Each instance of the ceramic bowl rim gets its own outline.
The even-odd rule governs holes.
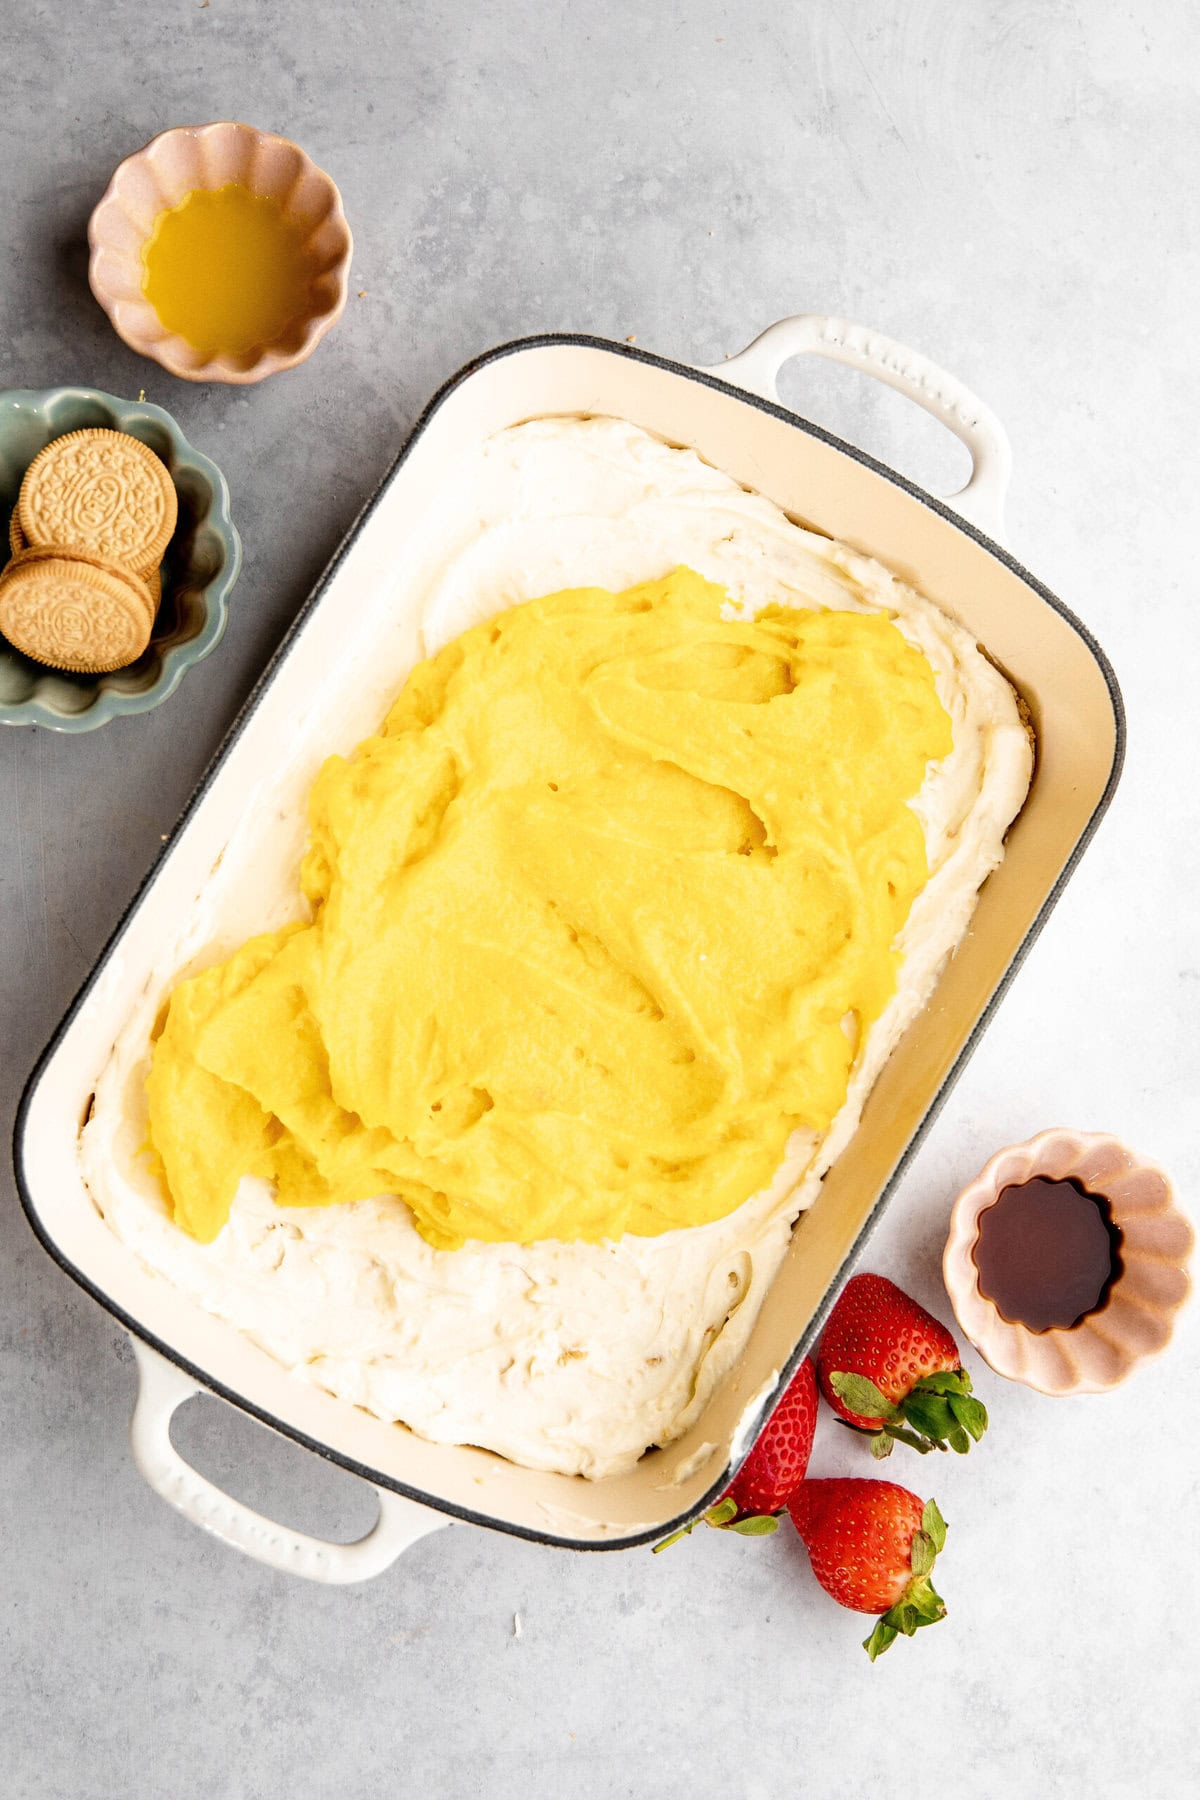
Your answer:
[[[205,524],[221,541],[222,565],[198,592],[205,609],[205,622],[196,636],[166,650],[160,675],[151,686],[135,694],[98,688],[92,704],[76,713],[66,713],[37,698],[0,704],[0,726],[38,726],[71,735],[99,728],[115,718],[153,711],[173,694],[187,671],[208,656],[222,640],[228,621],[228,598],[240,572],[243,551],[240,536],[232,519],[229,484],[217,463],[191,443],[171,414],[153,402],[123,399],[100,389],[70,383],[44,388],[16,388],[0,390],[0,416],[10,408],[22,408],[43,418],[66,397],[100,405],[112,412],[114,429],[126,429],[126,421],[133,417],[150,419],[167,433],[174,448],[177,465],[195,469],[210,488],[213,502]]]
[[[1153,1159],[1143,1155],[1114,1134],[1061,1126],[1045,1128],[1026,1140],[1001,1146],[958,1194],[953,1205],[942,1263],[944,1283],[960,1328],[995,1373],[1053,1397],[1109,1391],[1124,1382],[1139,1366],[1160,1356],[1170,1343],[1179,1314],[1191,1295],[1190,1261],[1196,1239],[1191,1223],[1178,1204],[1177,1190],[1168,1173]],[[1107,1377],[1091,1376],[1075,1363],[1074,1378],[1065,1384],[1060,1377],[1064,1361],[1071,1366],[1070,1350],[1093,1333],[1089,1320],[1105,1318],[1104,1307],[1071,1327],[1035,1332],[1007,1320],[980,1287],[972,1250],[979,1236],[979,1216],[1014,1178],[1028,1180],[1041,1173],[1055,1179],[1070,1179],[1072,1165],[1082,1165],[1086,1156],[1105,1150],[1126,1160],[1126,1173],[1143,1171],[1161,1180],[1165,1203],[1154,1217],[1180,1225],[1185,1248],[1173,1261],[1183,1280],[1177,1297],[1161,1301],[1152,1309],[1164,1329],[1160,1343],[1150,1347],[1096,1332],[1118,1351],[1117,1365]]]
[[[87,232],[89,248],[88,279],[92,293],[122,341],[136,353],[155,361],[178,378],[193,382],[215,382],[231,385],[251,385],[304,362],[340,317],[347,303],[354,245],[341,194],[332,177],[294,139],[235,120],[227,119],[164,128],[119,162],[89,218]],[[299,156],[303,175],[314,174],[325,187],[329,201],[327,216],[341,229],[345,247],[326,273],[335,281],[336,291],[331,305],[307,315],[303,337],[295,350],[287,352],[266,345],[250,367],[242,370],[226,366],[220,356],[199,364],[189,362],[190,346],[175,332],[155,342],[126,327],[119,319],[119,298],[106,286],[99,269],[108,245],[105,214],[120,203],[120,185],[130,166],[147,157],[155,145],[172,136],[194,138],[219,130],[245,134],[256,142],[282,145]]]

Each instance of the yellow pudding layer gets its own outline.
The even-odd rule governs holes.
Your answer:
[[[928,662],[882,614],[773,608],[737,619],[723,589],[681,569],[620,594],[583,588],[524,603],[469,631],[413,671],[378,735],[324,765],[310,796],[310,846],[300,875],[312,922],[262,936],[173,991],[148,1078],[149,1132],[180,1226],[203,1241],[219,1233],[243,1175],[269,1178],[282,1205],[321,1205],[392,1193],[405,1200],[432,1246],[649,1236],[722,1218],[771,1180],[794,1128],[825,1132],[843,1103],[858,1044],[896,989],[895,938],[928,875],[922,829],[910,806],[931,761],[951,751],[951,729]]]
[[[242,354],[274,342],[309,309],[312,268],[301,233],[288,221],[277,198],[255,194],[238,183],[230,183],[214,190],[196,190],[158,216],[143,252],[143,291],[167,330],[178,334],[205,357]]]

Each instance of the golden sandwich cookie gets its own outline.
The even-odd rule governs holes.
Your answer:
[[[9,538],[10,554],[14,557],[27,547],[26,541],[20,524],[18,507],[14,504],[9,521]]]
[[[27,546],[12,557],[1,573],[48,561],[64,561],[97,569],[129,584],[146,610],[152,625],[161,597],[161,581],[158,567],[144,575],[136,574],[124,563],[94,554],[81,553],[63,544],[41,544]]]
[[[19,528],[29,545],[55,545],[121,562],[138,575],[157,567],[174,530],[177,518],[177,495],[168,470],[152,450],[133,437],[113,430],[83,429],[54,440],[43,449],[26,470],[18,502]]]
[[[0,632],[20,651],[39,663],[71,672],[99,673],[125,667],[141,655],[150,641],[154,607],[144,583],[117,565],[104,565],[65,555],[39,555],[36,550],[24,552],[0,574]]]

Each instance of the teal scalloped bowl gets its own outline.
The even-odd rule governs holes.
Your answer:
[[[187,671],[217,647],[227,624],[227,602],[241,565],[241,543],[231,517],[228,484],[213,461],[192,447],[167,411],[143,401],[127,401],[94,389],[70,386],[39,390],[0,390],[0,514],[5,530],[26,468],[46,443],[70,431],[99,427],[126,432],[148,445],[166,464],[178,493],[179,521],[162,563],[163,594],[150,643],[143,656],[126,668],[97,675],[77,675],[51,670],[30,660],[0,637],[0,724],[35,725],[63,732],[85,732],[122,716],[150,711],[171,696]]]

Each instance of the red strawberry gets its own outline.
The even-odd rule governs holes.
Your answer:
[[[931,1584],[930,1571],[945,1541],[946,1526],[934,1501],[926,1502],[902,1487],[886,1481],[847,1478],[807,1480],[792,1496],[787,1508],[806,1546],[814,1574],[821,1585],[844,1608],[882,1616],[864,1645],[872,1662],[902,1633],[907,1636],[945,1616],[946,1606]]]
[[[852,1277],[832,1310],[818,1352],[818,1375],[826,1400],[845,1423],[871,1434],[871,1452],[879,1458],[888,1455],[896,1438],[925,1453],[935,1448],[965,1453],[987,1428],[987,1413],[982,1403],[971,1396],[971,1380],[963,1368],[954,1338],[941,1323],[887,1278],[866,1272]]]
[[[748,1535],[764,1535],[774,1531],[789,1499],[804,1479],[812,1446],[818,1407],[816,1376],[811,1360],[804,1358],[786,1392],[764,1426],[747,1459],[722,1498],[703,1515],[706,1524]],[[692,1532],[696,1520],[654,1547],[657,1552]]]

